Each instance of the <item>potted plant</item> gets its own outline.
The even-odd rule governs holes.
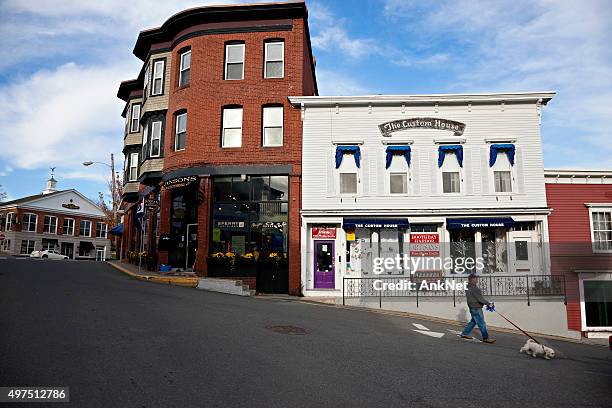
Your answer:
[[[207,260],[208,266],[208,276],[214,277],[227,276],[231,276],[231,272],[233,267],[233,262],[235,255],[230,252],[226,253],[220,252],[215,252],[217,253],[210,254]]]

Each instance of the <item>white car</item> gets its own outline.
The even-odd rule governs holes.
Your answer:
[[[63,255],[60,253],[54,250],[44,250],[40,251],[34,251],[30,254],[30,258],[54,259],[60,259],[65,260],[69,259],[68,256]]]

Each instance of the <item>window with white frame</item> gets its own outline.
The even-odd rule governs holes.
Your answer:
[[[130,132],[134,133],[139,131],[140,109],[141,105],[136,103],[132,105],[130,121]]]
[[[25,255],[29,254],[35,250],[35,241],[33,240],[22,240],[21,243],[20,254]]]
[[[608,252],[612,251],[612,208],[592,208],[590,213],[591,215],[591,230],[593,249],[596,252]]]
[[[96,238],[107,238],[107,224],[102,222],[97,222],[96,225]]]
[[[152,95],[154,96],[163,94],[163,88],[164,70],[165,64],[164,60],[157,60],[153,62],[153,67],[152,90]]]
[[[159,157],[161,150],[161,144],[162,122],[160,121],[154,121],[151,125],[151,140],[150,145],[151,143],[150,157]]]
[[[404,155],[394,154],[391,158],[391,162],[387,171],[389,179],[389,194],[407,194],[408,192],[409,168]]]
[[[64,218],[63,225],[63,235],[74,235],[74,219],[68,218]]]
[[[356,195],[358,192],[358,174],[359,170],[356,164],[353,153],[344,153],[341,163],[337,170],[338,174],[339,192],[342,195]]]
[[[496,160],[494,164],[491,168],[493,172],[494,191],[497,193],[512,193],[512,166],[506,153],[502,151],[497,154]]]
[[[143,131],[142,142],[142,156],[141,156],[143,160],[146,159],[147,155],[148,142],[149,124],[145,122]]]
[[[178,85],[181,87],[189,84],[190,80],[190,68],[191,50],[187,50],[180,54],[179,79]]]
[[[80,225],[80,229],[79,234],[80,236],[89,237],[91,236],[91,221],[87,220],[81,220]]]
[[[225,67],[225,80],[242,80],[244,76],[244,58],[245,44],[226,44]]]
[[[37,215],[35,214],[29,213],[25,213],[23,217],[23,229],[21,229],[25,232],[36,232],[37,219]]]
[[[242,135],[242,124],[243,110],[240,106],[236,108],[223,108],[223,119],[222,142],[222,147],[226,148],[229,147],[241,147]]]
[[[130,155],[129,166],[130,164],[129,173],[129,181],[136,181],[138,178],[138,153],[131,153]]]
[[[9,212],[7,215],[5,225],[5,230],[8,231],[12,231],[13,229],[13,225],[15,220],[16,214],[13,212]]]
[[[183,112],[175,115],[175,151],[185,150],[186,140],[186,133],[187,113]]]
[[[444,161],[441,167],[442,177],[442,185],[444,194],[461,193],[461,168],[459,164],[458,159],[455,153],[446,151]]]
[[[283,146],[283,107],[281,106],[263,107],[263,146]]]
[[[265,42],[265,57],[264,78],[284,78],[284,41]]]
[[[53,216],[50,216],[46,215],[45,217],[44,215],[43,233],[56,234],[57,232],[57,217]]]

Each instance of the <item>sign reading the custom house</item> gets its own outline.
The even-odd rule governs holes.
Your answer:
[[[466,124],[450,120],[437,118],[411,118],[409,119],[404,119],[383,123],[378,126],[383,137],[390,137],[393,132],[409,129],[422,128],[453,131],[455,136],[460,136],[463,134]]]

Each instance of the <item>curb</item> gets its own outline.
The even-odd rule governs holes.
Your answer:
[[[177,286],[191,287],[193,288],[197,287],[199,281],[198,278],[184,277],[165,277],[154,275],[142,275],[132,272],[126,268],[111,262],[105,262],[117,270],[125,274],[138,280],[150,282],[159,283]]]
[[[289,301],[314,305],[331,307],[341,309],[357,311],[391,316],[409,318],[424,321],[446,324],[461,328],[465,326],[465,323],[447,319],[413,313],[380,309],[373,309],[365,307],[344,305],[311,299],[303,298],[290,299],[285,297],[275,296],[255,296],[256,299],[285,301]],[[529,333],[535,336],[552,340],[599,347],[608,347],[607,345],[592,343],[571,338],[537,333]],[[511,334],[523,335],[517,330],[495,326],[486,325],[489,331]]]

